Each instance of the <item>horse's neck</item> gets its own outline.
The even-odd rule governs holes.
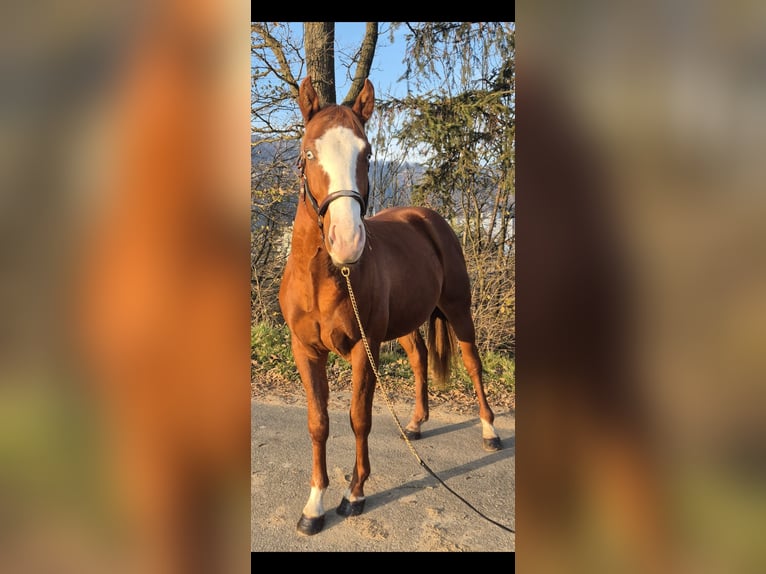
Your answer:
[[[302,198],[297,207],[296,216],[294,221],[291,244],[291,254],[300,269],[314,268],[317,264],[320,269],[325,268],[329,256],[322,245],[322,238],[316,215],[306,204]]]

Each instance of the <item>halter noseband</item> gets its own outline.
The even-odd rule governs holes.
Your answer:
[[[367,200],[358,192],[354,190],[341,190],[328,194],[321,203],[318,203],[309,188],[308,181],[305,172],[305,158],[302,151],[298,162],[301,178],[303,181],[303,197],[305,202],[307,197],[317,215],[317,221],[320,231],[324,238],[323,225],[323,219],[330,205],[333,201],[342,197],[350,197],[356,200],[361,206],[361,213],[364,218],[367,212]],[[368,177],[368,194],[369,192],[369,175]]]

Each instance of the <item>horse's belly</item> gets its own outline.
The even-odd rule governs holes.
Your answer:
[[[438,300],[438,291],[434,289],[411,293],[408,297],[392,298],[389,304],[389,317],[385,340],[395,339],[410,333],[417,329],[427,321],[436,307]]]
[[[424,320],[414,324],[394,330],[395,329],[389,329],[384,337],[384,341],[389,341],[397,339],[401,337],[409,334],[416,330],[427,321],[428,317],[427,316]]]

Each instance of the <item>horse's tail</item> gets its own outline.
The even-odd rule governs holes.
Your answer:
[[[456,337],[453,329],[442,312],[438,308],[430,315],[427,337],[428,359],[435,388],[439,390],[446,389],[450,374],[452,363],[453,354],[456,347]]]

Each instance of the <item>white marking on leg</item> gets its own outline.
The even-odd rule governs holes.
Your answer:
[[[405,430],[407,430],[415,432],[420,432],[422,423],[414,419],[413,419],[406,425]]]
[[[344,498],[345,498],[350,502],[354,502],[363,500],[367,497],[363,496],[359,497],[352,496],[350,488],[347,488],[346,493],[345,491]]]
[[[481,419],[482,427],[482,437],[486,439],[496,438],[498,436],[492,424],[485,421]]]
[[[312,487],[308,501],[304,507],[303,512],[305,516],[310,518],[322,516],[325,514],[323,504],[323,497],[326,489],[321,489],[317,487]]]

